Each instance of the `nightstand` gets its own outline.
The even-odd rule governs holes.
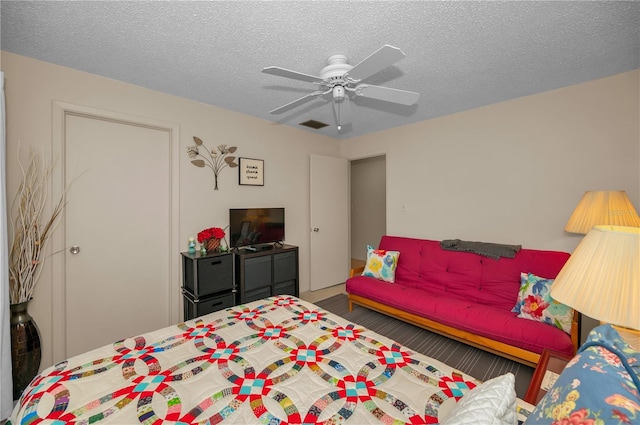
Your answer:
[[[542,354],[538,363],[526,394],[524,400],[530,404],[537,405],[547,392],[554,384],[558,377],[572,357],[549,350],[545,349]]]

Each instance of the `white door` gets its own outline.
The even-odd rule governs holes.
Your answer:
[[[64,123],[64,178],[67,185],[73,180],[67,191],[64,230],[66,249],[64,263],[64,297],[66,332],[65,355],[70,356],[128,337],[170,325],[170,320],[171,190],[171,135],[168,131],[130,123],[96,118],[89,116],[67,114]]]
[[[345,282],[348,276],[350,264],[349,249],[349,194],[348,163],[347,159],[312,154],[310,160],[310,216],[311,232],[310,255],[310,289],[314,291]]]

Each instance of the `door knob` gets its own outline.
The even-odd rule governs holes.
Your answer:
[[[69,251],[72,253],[70,254],[78,254],[80,251],[80,247],[78,246],[72,246]]]
[[[314,233],[315,232],[319,232],[319,228],[316,227],[312,229]]]

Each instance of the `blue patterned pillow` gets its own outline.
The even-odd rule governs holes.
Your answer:
[[[362,276],[368,276],[388,282],[393,283],[395,282],[395,272],[399,255],[399,251],[390,251],[375,249],[370,246],[367,246],[367,261]]]
[[[531,273],[521,273],[521,286],[518,295],[518,299],[511,312],[518,313],[518,317],[538,321],[549,324],[558,328],[567,333],[571,332],[572,319],[574,314],[573,309],[552,299],[550,295],[550,289],[555,279],[548,279],[542,278]]]
[[[640,416],[640,352],[627,344],[616,330],[609,325],[602,325],[593,329],[584,345],[578,350],[578,354],[568,363],[553,385],[539,403],[526,421],[526,425],[542,424],[638,424]]]

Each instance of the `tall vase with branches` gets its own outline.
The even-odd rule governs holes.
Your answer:
[[[28,301],[32,298],[35,287],[42,271],[46,246],[58,222],[64,207],[63,195],[57,202],[49,214],[44,210],[50,193],[48,182],[53,168],[50,161],[45,161],[40,153],[32,151],[26,169],[18,158],[18,162],[22,175],[22,180],[12,204],[11,209],[14,216],[12,223],[13,242],[10,249],[9,262],[10,304],[16,304]]]
[[[53,167],[51,161],[44,160],[39,152],[32,151],[26,169],[20,160],[20,151],[18,147],[18,163],[23,177],[11,206],[11,229],[13,240],[9,254],[9,275],[10,325],[12,364],[13,398],[17,399],[37,373],[41,362],[41,345],[38,327],[27,311],[28,304],[32,298],[37,283],[42,272],[46,246],[61,216],[64,206],[64,193],[49,213],[45,210],[50,193],[48,183]]]

